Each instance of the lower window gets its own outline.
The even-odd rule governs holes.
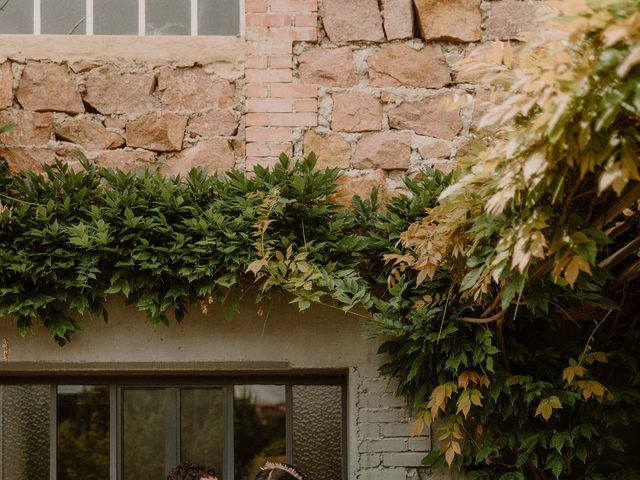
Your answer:
[[[307,478],[346,479],[346,465],[344,459],[345,426],[344,411],[345,388],[342,378],[316,378],[302,381],[298,378],[294,381],[282,379],[236,381],[216,379],[194,383],[165,383],[124,380],[117,382],[62,382],[54,384],[22,384],[0,385],[0,480],[163,480],[175,465],[185,462],[206,464],[219,472],[221,479],[253,480],[259,467],[268,460],[295,463]]]

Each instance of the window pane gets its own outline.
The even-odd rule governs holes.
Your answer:
[[[198,0],[198,35],[235,35],[239,34],[239,25],[240,13],[239,8],[240,2],[237,0]]]
[[[340,386],[318,385],[294,385],[292,389],[293,463],[299,467],[305,478],[325,478],[338,479],[342,478],[341,456],[342,452],[342,392]]]
[[[24,0],[11,0],[5,4],[5,0],[1,2],[4,6],[0,13],[0,33],[5,34],[33,34],[33,2]]]
[[[50,385],[27,385],[9,386],[0,386],[0,447],[3,478],[8,479],[49,480],[49,443]]]
[[[167,404],[167,395],[170,390],[158,389],[125,389],[123,395],[123,474],[124,480],[160,479],[165,477],[165,425],[168,413]]]
[[[107,386],[68,385],[70,386],[57,386],[57,480],[109,480],[109,417],[110,413],[109,404],[109,390]]]
[[[235,386],[234,415],[234,467],[236,480],[254,480],[257,469],[268,460],[286,462],[286,400],[285,387],[281,385],[255,385],[251,386]]]
[[[138,0],[94,0],[94,34],[99,35],[137,35],[138,31]]]
[[[180,395],[180,435],[181,450],[180,462],[198,463],[212,467],[221,474],[223,466],[223,444],[224,440],[223,419],[223,389],[182,389]]]
[[[86,0],[41,0],[41,30],[43,34],[86,34],[86,13],[85,9],[86,5]]]
[[[147,35],[190,35],[190,0],[146,0],[146,31]]]

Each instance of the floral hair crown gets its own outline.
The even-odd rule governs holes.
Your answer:
[[[302,476],[295,469],[290,466],[280,463],[266,462],[264,466],[260,468],[262,470],[273,469],[277,469],[285,471],[291,475],[298,480],[303,480]]]

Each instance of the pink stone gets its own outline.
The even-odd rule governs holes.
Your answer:
[[[11,65],[9,61],[3,63],[0,67],[0,109],[11,107],[13,103],[13,75]]]
[[[389,112],[389,124],[393,129],[412,130],[416,133],[448,140],[452,140],[461,130],[463,125],[460,113],[460,106],[456,104],[452,94],[442,94],[415,101],[406,101]]]
[[[20,110],[18,111],[5,111],[0,114],[0,126],[12,124],[16,127],[0,135],[0,143],[7,145],[22,145],[27,146],[47,144],[51,139],[53,131],[53,114],[49,112],[41,113]]]
[[[383,0],[384,29],[387,40],[404,39],[413,37],[413,27],[414,23],[413,14],[413,0]]]
[[[25,171],[42,172],[42,165],[55,163],[55,152],[44,148],[25,148],[21,147],[7,148],[4,147],[0,149],[0,157],[6,160],[10,173],[19,173]]]
[[[233,169],[235,165],[235,157],[228,140],[219,138],[201,141],[193,147],[191,147],[175,155],[160,167],[160,171],[164,174],[173,176],[178,175],[185,176],[192,168],[204,168],[211,172],[217,171],[222,173]]]
[[[373,188],[378,188],[378,202],[384,205],[389,196],[389,192],[386,183],[387,174],[382,170],[373,170],[371,171],[364,171],[359,175],[344,175],[338,179],[338,186],[336,191],[332,196],[331,200],[337,204],[346,207],[352,207],[352,198],[356,195],[363,199],[368,199]]]
[[[68,72],[66,66],[46,63],[29,62],[23,71],[19,86],[16,92],[16,98],[25,110],[40,111],[56,111],[77,114],[85,111],[80,95]]]
[[[158,81],[158,89],[162,94],[161,99],[167,110],[195,112],[213,108],[223,109],[231,107],[234,102],[235,89],[233,84],[225,80],[216,79],[198,68],[173,70],[167,67],[160,71]]]
[[[503,101],[505,96],[504,92],[484,90],[480,90],[476,95],[474,99],[470,130],[474,132],[479,132],[482,119],[491,109],[498,105]],[[495,125],[487,129],[494,130],[499,126]]]
[[[151,94],[155,84],[155,76],[150,73],[129,73],[121,74],[113,71],[108,67],[91,70],[86,79],[86,92],[84,100],[102,114],[119,114],[124,113],[137,114],[149,112],[153,104]]]
[[[544,24],[538,18],[538,12],[545,2],[526,0],[502,0],[500,1],[492,1],[487,3],[488,7],[487,17],[485,21],[485,37],[490,40],[498,39],[501,40],[508,40],[513,39],[524,40],[522,33],[538,29]]]
[[[187,118],[183,116],[171,113],[165,113],[160,115],[148,114],[127,123],[126,128],[126,135],[127,146],[142,148],[155,151],[172,151],[181,150],[185,130],[187,122]]]
[[[304,155],[307,156],[313,152],[318,159],[317,164],[318,168],[349,168],[351,156],[351,146],[340,134],[334,133],[326,135],[321,135],[311,130],[305,132],[304,141]]]
[[[202,137],[225,136],[232,136],[236,134],[238,127],[238,121],[233,113],[228,110],[214,110],[201,116],[195,117],[190,120],[186,131],[193,137],[202,136]]]
[[[404,86],[422,88],[440,88],[451,82],[450,72],[440,46],[427,46],[418,51],[403,44],[393,44],[372,55],[368,61],[370,78],[372,86]]]
[[[376,0],[324,0],[324,7],[323,24],[327,34],[331,41],[336,42],[363,41],[385,41],[380,11]]]
[[[396,132],[386,131],[367,134],[358,142],[353,163],[353,168],[366,169],[401,170],[405,170],[410,167],[411,145],[411,134],[407,132]]]
[[[424,144],[419,147],[418,151],[423,159],[442,159],[450,157],[451,153],[451,147],[449,143],[441,140],[435,139],[431,139]]]
[[[151,152],[142,150],[108,150],[100,153],[95,160],[96,164],[100,167],[126,171],[135,170],[151,167],[156,161],[155,155]]]
[[[455,42],[473,42],[481,40],[481,12],[480,8],[481,0],[414,0],[415,5],[418,16],[418,21],[422,35],[425,40],[441,40]]]
[[[340,48],[313,48],[302,53],[299,58],[299,74],[300,78],[303,83],[327,86],[348,87],[357,84],[357,76],[352,50],[348,47]]]
[[[382,107],[379,100],[366,93],[355,91],[340,92],[333,95],[333,107],[332,130],[350,132],[373,131],[381,129],[382,115]]]
[[[117,148],[123,146],[125,142],[123,138],[116,133],[106,130],[102,124],[98,122],[86,119],[71,119],[56,127],[55,132],[58,137],[64,140],[80,145],[89,150],[101,150]]]

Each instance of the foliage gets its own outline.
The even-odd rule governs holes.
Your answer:
[[[483,119],[490,133],[480,140],[462,166],[456,181],[439,196],[438,204],[401,236],[404,251],[386,256],[396,267],[389,279],[391,297],[373,318],[377,333],[394,337],[382,347],[392,358],[383,371],[400,379],[399,392],[410,396],[418,408],[415,432],[436,421],[440,448],[425,460],[428,465],[448,464],[467,472],[467,478],[507,479],[580,478],[637,478],[640,473],[637,438],[640,415],[640,348],[638,280],[640,273],[640,224],[638,220],[640,133],[640,11],[636,0],[580,1],[551,2],[562,12],[545,31],[517,50],[500,42],[478,52],[462,66],[469,72],[488,74],[488,81],[507,90],[506,100]]]
[[[180,321],[189,305],[199,302],[204,311],[212,301],[225,303],[229,317],[239,308],[239,301],[255,284],[259,302],[275,288],[293,291],[302,310],[322,298],[326,290],[337,290],[346,282],[353,287],[359,251],[364,242],[353,230],[355,217],[327,200],[336,187],[337,170],[315,171],[313,157],[292,166],[285,156],[272,171],[258,167],[252,178],[234,170],[225,177],[211,176],[200,170],[193,170],[186,179],[168,178],[148,172],[140,175],[95,168],[85,161],[85,171],[75,172],[62,163],[45,168],[45,175],[26,173],[22,176],[1,175],[0,192],[7,208],[0,215],[0,314],[15,318],[20,334],[29,330],[36,319],[42,321],[57,341],[64,344],[81,326],[74,313],[108,314],[104,308],[106,297],[121,293],[154,323],[167,323],[171,311]],[[349,305],[362,297],[350,298],[348,290],[340,294]],[[261,277],[257,284],[254,273]]]

